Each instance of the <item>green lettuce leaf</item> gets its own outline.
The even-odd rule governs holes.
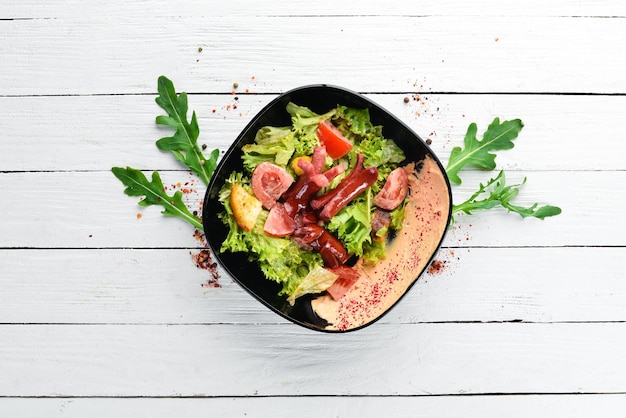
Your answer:
[[[363,109],[353,108],[345,106],[338,106],[335,120],[340,129],[344,132],[344,136],[348,132],[364,137],[377,136],[382,136],[382,127],[377,127],[373,125],[370,119],[369,109],[365,108]]]
[[[256,134],[254,143],[242,146],[244,167],[251,173],[256,166],[263,162],[270,162],[281,166],[286,167],[295,151],[295,145],[296,141],[293,133],[290,127],[273,127],[267,126],[260,129]]]
[[[295,156],[310,155],[313,153],[313,149],[320,144],[317,135],[317,126],[323,121],[331,118],[335,113],[335,109],[320,115],[303,106],[296,105],[295,103],[290,102],[286,107],[287,112],[291,115],[292,127],[296,139],[295,148]]]
[[[366,243],[371,243],[371,212],[372,208],[369,199],[359,199],[344,208],[328,222],[326,226],[328,230],[334,233],[344,245],[349,254],[361,257],[364,253],[364,247]]]
[[[318,266],[323,266],[323,260],[318,252],[305,251],[300,248],[289,238],[272,237],[263,232],[263,226],[269,212],[263,209],[254,228],[250,231],[245,231],[236,224],[229,201],[230,191],[233,183],[237,182],[245,188],[249,188],[249,179],[238,173],[232,173],[220,192],[219,199],[224,205],[225,211],[220,214],[220,218],[229,228],[229,232],[221,247],[220,251],[243,252],[247,253],[249,260],[257,262],[267,279],[274,281],[282,285],[281,295],[291,295],[303,279],[308,275],[310,271]]]
[[[293,306],[296,299],[307,294],[321,293],[331,286],[339,276],[336,274],[320,266],[315,266],[302,280],[289,296],[287,300],[288,303]]]

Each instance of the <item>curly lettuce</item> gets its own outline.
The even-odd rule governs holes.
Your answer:
[[[235,182],[249,190],[249,179],[241,173],[234,172],[227,180],[220,192],[219,199],[223,204],[225,210],[219,215],[223,222],[229,226],[229,232],[221,247],[220,251],[241,252],[247,253],[249,261],[256,261],[266,278],[282,285],[281,295],[291,295],[311,270],[324,265],[320,253],[302,250],[294,242],[287,238],[272,237],[263,232],[263,226],[268,214],[268,210],[263,210],[254,228],[250,231],[245,231],[237,225],[230,204],[230,191]]]
[[[295,151],[295,156],[311,155],[314,148],[320,144],[317,134],[317,128],[320,123],[332,117],[336,113],[335,109],[323,114],[318,114],[303,106],[300,106],[290,102],[286,107],[287,112],[291,115],[292,125],[292,129],[296,138]]]
[[[269,162],[283,166],[287,165],[295,151],[296,147],[296,141],[293,132],[290,127],[273,127],[267,126],[260,129],[256,134],[254,143],[249,144],[242,146],[244,167],[251,173],[256,166],[264,162]]]
[[[372,240],[371,234],[372,230],[371,222],[372,220],[370,198],[366,199],[360,199],[355,201],[343,209],[326,224],[327,229],[335,234],[344,245],[348,253],[362,257],[365,252],[366,245],[371,244]],[[368,191],[367,196],[371,195]]]
[[[318,114],[306,107],[290,103],[285,107],[291,118],[292,125],[284,127],[263,127],[257,132],[254,143],[243,146],[244,173],[232,173],[219,195],[225,209],[220,218],[229,226],[229,233],[220,251],[246,252],[250,260],[256,261],[267,278],[282,285],[281,295],[287,295],[291,301],[302,294],[318,292],[332,284],[333,277],[324,273],[322,256],[317,252],[301,250],[289,237],[280,238],[269,236],[263,232],[263,226],[268,213],[267,209],[262,211],[252,231],[244,231],[236,223],[229,203],[230,189],[234,183],[240,184],[250,192],[250,175],[258,164],[267,161],[291,170],[290,163],[297,157],[311,155],[320,142],[316,133],[319,123],[330,119],[353,145],[352,150],[339,160],[327,160],[328,164],[344,164],[346,172],[334,179],[329,188],[333,187],[355,166],[358,153],[363,154],[365,167],[377,167],[379,174],[378,180],[369,190],[358,197],[325,224],[325,228],[340,240],[350,255],[362,258],[366,263],[374,263],[385,256],[386,240],[382,237],[372,237],[372,218],[376,209],[372,202],[374,196],[383,186],[387,175],[406,158],[403,152],[393,140],[385,138],[382,134],[382,127],[373,125],[370,119],[369,110],[352,108],[340,105],[324,114]],[[390,229],[400,230],[404,215],[403,205],[391,212]]]

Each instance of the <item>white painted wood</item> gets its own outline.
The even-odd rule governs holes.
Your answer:
[[[405,2],[399,1],[386,4],[382,8],[380,1],[370,0],[335,2],[327,0],[320,0],[313,3],[296,3],[286,0],[277,0],[261,3],[253,0],[219,1],[186,0],[174,3],[160,0],[144,0],[131,2],[111,1],[106,5],[96,2],[87,2],[76,0],[58,0],[42,3],[35,0],[28,0],[13,4],[0,4],[0,17],[17,19],[34,18],[81,18],[92,16],[105,16],[109,18],[126,18],[130,16],[140,18],[182,16],[188,17],[207,16],[231,17],[236,16],[304,16],[326,14],[345,16],[359,16],[366,15],[385,16],[392,15],[401,16],[422,15],[467,16],[509,16],[513,15],[529,16],[586,17],[592,16],[609,17],[617,17],[626,15],[626,10],[621,2],[603,1],[578,1],[560,0],[547,3],[540,0],[530,0],[524,3],[486,0],[475,1],[470,4],[462,1],[435,1]]]
[[[420,87],[412,87],[410,93],[392,94],[370,94],[366,95],[398,117],[425,139],[431,139],[433,150],[445,163],[453,146],[461,146],[468,124],[476,122],[480,136],[494,118],[509,119],[520,118],[525,124],[513,150],[498,153],[497,166],[510,170],[622,170],[626,168],[618,139],[622,134],[622,123],[626,110],[626,96],[513,95],[471,95],[420,94],[418,99],[415,94]],[[139,96],[19,97],[0,97],[0,107],[13,110],[11,118],[0,118],[0,131],[4,133],[3,152],[0,156],[1,171],[109,170],[113,166],[128,165],[141,169],[171,170],[183,168],[172,156],[156,149],[154,142],[162,136],[171,135],[171,130],[156,126],[154,118],[163,112],[154,102],[155,95]],[[237,100],[231,95],[189,95],[190,118],[191,110],[196,111],[200,127],[200,142],[212,148],[227,149],[255,114],[273,99],[275,95],[237,94]],[[179,89],[184,89],[187,81],[173,80]],[[156,93],[156,79],[150,79],[152,91]],[[405,96],[410,98],[409,104],[404,103]]]
[[[0,226],[0,247],[71,248],[133,247],[144,248],[198,247],[199,243],[194,236],[192,227],[182,220],[161,215],[158,206],[143,208],[137,205],[139,198],[126,196],[123,192],[124,186],[109,172],[64,172],[0,173],[0,187],[9,199],[0,200],[0,212],[4,215]],[[537,171],[533,172],[514,172],[509,174],[510,184],[519,183],[527,175],[528,180],[515,202],[521,205],[529,205],[535,202],[560,206],[563,210],[562,215],[542,221],[535,219],[524,219],[499,209],[476,214],[471,217],[459,215],[455,226],[446,238],[445,245],[462,247],[481,246],[495,247],[502,246],[624,245],[626,238],[626,226],[614,220],[622,214],[626,196],[626,171]],[[453,197],[459,203],[477,189],[479,183],[488,180],[490,173],[470,172],[464,175],[464,183],[454,188]],[[164,185],[188,182],[190,177],[187,172],[163,172]],[[188,196],[189,206],[196,209],[204,197],[204,188],[198,184]]]
[[[70,20],[42,19],[1,21],[3,40],[0,46],[0,95],[39,95],[137,93],[153,93],[153,81],[160,73],[185,82],[189,92],[229,92],[235,81],[251,91],[277,93],[298,85],[321,82],[341,85],[365,92],[404,92],[422,84],[437,92],[566,92],[625,93],[626,83],[621,74],[626,64],[626,55],[611,52],[621,50],[624,40],[623,19],[497,16],[460,17],[382,16],[268,16],[176,17],[146,19],[119,18],[114,21],[100,17]]]
[[[288,323],[279,316],[269,311],[241,288],[223,270],[219,279],[222,288],[203,287],[211,277],[206,270],[197,269],[190,259],[195,250],[137,250],[123,249],[91,251],[86,249],[68,250],[47,250],[0,250],[2,273],[0,280],[0,317],[2,323],[161,324],[203,324]],[[394,309],[380,320],[381,324],[440,322],[488,322],[492,321],[559,322],[626,321],[626,285],[621,268],[626,252],[623,248],[560,248],[492,248],[442,249],[436,259],[444,263],[441,271],[424,275]]]
[[[621,53],[626,37],[626,5],[613,1],[497,2],[493,1],[347,2],[161,1],[105,2],[23,0],[0,3],[0,375],[0,416],[284,416],[288,415],[341,416],[484,416],[621,416],[625,404],[626,340],[623,269],[626,229],[621,221],[626,198],[622,147],[626,56]],[[190,107],[198,112],[203,142],[224,150],[255,113],[279,93],[304,84],[326,81],[360,91],[382,104],[426,138],[444,162],[472,120],[483,130],[493,117],[520,118],[526,123],[514,150],[499,153],[497,161],[513,182],[529,177],[517,201],[559,204],[564,214],[549,220],[521,219],[501,211],[458,217],[437,258],[446,266],[440,273],[425,275],[393,311],[372,327],[344,335],[320,334],[297,327],[264,308],[223,273],[220,288],[203,287],[209,273],[194,266],[190,256],[204,245],[181,220],[164,218],[156,208],[140,209],[109,171],[114,164],[161,170],[166,184],[194,181],[187,171],[154,147],[154,140],[170,132],[154,126],[156,78],[163,73],[190,94]],[[455,202],[469,195],[490,173],[466,172],[463,185],[454,188]],[[197,208],[205,188],[194,182],[188,202]],[[231,93],[233,82],[239,82],[238,101]]]
[[[551,417],[566,416],[572,418],[585,418],[590,416],[621,417],[626,403],[625,395],[602,394],[598,395],[495,395],[473,396],[361,397],[259,397],[237,398],[131,398],[82,398],[56,399],[8,398],[0,399],[0,410],[13,417],[48,417],[81,418],[87,415],[93,418],[109,417],[126,418],[135,418],[138,411],[148,416],[157,418],[172,417],[202,417],[218,415],[223,418],[249,416],[256,417],[292,417],[295,413],[323,418],[330,418],[350,416],[359,417],[376,417],[389,416],[391,410],[394,417],[418,418],[463,416],[467,418],[492,417],[525,418],[529,416],[538,417]]]
[[[623,377],[626,370],[623,342],[626,337],[626,325],[621,323],[529,324],[465,324],[445,323],[411,325],[393,324],[370,327],[349,334],[324,334],[289,325],[198,325],[178,326],[156,325],[6,325],[0,326],[0,391],[5,396],[172,396],[387,395],[467,394],[502,393],[623,393],[626,389]]]

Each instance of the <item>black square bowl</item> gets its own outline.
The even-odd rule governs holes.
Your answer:
[[[224,209],[218,199],[220,190],[232,171],[243,171],[242,148],[245,144],[253,143],[258,130],[265,126],[283,127],[291,125],[291,118],[286,109],[287,103],[292,102],[298,105],[307,107],[318,114],[322,114],[339,105],[369,110],[372,123],[383,127],[383,135],[387,138],[393,139],[404,152],[408,162],[419,162],[429,155],[438,164],[445,178],[449,200],[452,201],[449,182],[442,164],[420,137],[401,121],[376,103],[357,93],[344,88],[323,84],[299,87],[282,94],[265,106],[247,125],[221,159],[213,175],[205,196],[202,213],[203,225],[207,241],[217,260],[236,282],[265,306],[285,318],[297,324],[314,330],[325,331],[326,322],[315,315],[310,304],[310,298],[304,297],[299,298],[293,307],[287,303],[285,296],[277,296],[282,286],[265,278],[257,264],[248,260],[248,255],[243,253],[220,252],[220,248],[228,233],[228,227],[217,216]],[[430,263],[444,238],[445,231],[435,250],[428,257]],[[450,210],[447,215],[446,230],[451,218]],[[415,272],[415,282],[424,271]],[[369,325],[384,315],[382,315],[365,325]],[[396,301],[385,313],[395,305]]]

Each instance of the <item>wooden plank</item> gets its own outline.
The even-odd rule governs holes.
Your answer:
[[[3,215],[3,221],[0,225],[0,247],[69,248],[96,248],[119,247],[148,248],[199,247],[192,228],[182,220],[161,215],[157,207],[137,207],[138,198],[123,195],[123,185],[109,172],[37,172],[33,173],[0,173],[0,187],[8,198],[0,200],[0,211]],[[534,171],[529,173],[521,171],[508,174],[510,183],[521,182],[526,175],[528,179],[515,203],[528,206],[534,202],[556,204],[564,209],[562,215],[542,221],[535,219],[525,219],[498,209],[469,216],[458,216],[455,226],[446,237],[445,245],[457,247],[544,246],[623,246],[626,241],[626,225],[614,221],[623,213],[622,208],[626,202],[626,171]],[[453,198],[459,203],[490,177],[488,173],[470,172],[463,176],[464,184],[453,188]],[[191,210],[198,208],[204,195],[202,184],[193,183],[187,196]],[[187,172],[164,172],[162,177],[165,185],[193,181]]]
[[[188,80],[189,92],[229,92],[236,80],[243,87],[259,93],[277,93],[298,85],[322,82],[347,86],[357,91],[378,92],[404,92],[422,84],[438,92],[573,92],[626,93],[626,80],[619,75],[626,64],[626,55],[607,52],[620,50],[625,37],[622,19],[496,16],[478,16],[469,20],[466,16],[349,16],[268,16],[169,17],[148,19],[119,18],[113,27],[108,19],[41,19],[0,21],[4,38],[0,46],[0,95],[37,95],[153,93],[153,80],[162,73],[178,80]]]
[[[393,410],[394,417],[441,417],[462,416],[466,418],[493,417],[525,418],[529,416],[542,417],[566,416],[570,418],[585,418],[590,416],[621,417],[626,404],[626,394],[599,394],[595,395],[505,395],[464,396],[372,397],[300,397],[198,398],[121,398],[55,398],[51,399],[15,398],[0,398],[0,409],[9,416],[81,418],[87,416],[94,418],[106,417],[135,418],[138,414],[154,417],[206,417],[207,413],[216,414],[223,418],[247,416],[262,417],[291,417],[296,410],[304,414],[311,413],[320,418],[386,416]]]
[[[615,139],[620,137],[623,116],[626,112],[626,96],[509,95],[461,95],[400,93],[396,94],[370,94],[366,95],[396,115],[421,136],[432,141],[432,149],[445,163],[453,146],[461,146],[468,124],[476,121],[480,136],[495,117],[506,119],[520,118],[525,124],[513,150],[498,153],[497,166],[510,170],[624,170],[625,166]],[[172,131],[155,126],[154,118],[163,112],[154,102],[154,96],[108,96],[54,97],[0,97],[0,108],[11,109],[11,116],[0,120],[0,131],[5,133],[0,163],[1,171],[109,170],[112,166],[129,165],[140,169],[176,170],[182,167],[172,156],[156,149],[154,142]],[[194,95],[189,97],[190,109],[196,111],[201,131],[200,142],[212,148],[227,149],[245,126],[275,95],[238,94],[233,95]],[[188,87],[188,80],[173,80],[182,91]],[[156,80],[152,80],[152,88],[156,91]],[[411,100],[404,104],[405,96]]]
[[[40,323],[123,324],[275,324],[288,322],[261,305],[241,288],[224,272],[220,271],[220,288],[207,287],[207,282],[212,278],[206,270],[197,269],[191,258],[189,250],[140,250],[119,249],[94,251],[84,250],[0,250],[0,319],[5,324]],[[487,322],[510,321],[545,322],[626,321],[626,285],[621,270],[626,248],[495,248],[443,249],[436,258],[444,265],[441,270],[424,275],[394,309],[380,320],[380,324],[443,322]]]
[[[10,19],[55,18],[81,18],[85,16],[106,16],[110,18],[126,18],[130,16],[139,18],[181,16],[190,17],[211,15],[223,17],[240,16],[300,16],[329,14],[347,16],[371,15],[384,16],[436,15],[453,16],[501,16],[505,15],[532,16],[561,16],[585,17],[589,16],[618,17],[626,15],[626,10],[622,4],[606,0],[589,2],[554,1],[547,3],[540,0],[530,0],[524,3],[495,3],[490,0],[475,1],[470,4],[462,1],[449,1],[393,2],[380,8],[380,2],[373,0],[360,0],[356,6],[354,2],[334,2],[327,0],[321,0],[314,3],[294,3],[287,0],[277,0],[261,3],[250,0],[242,0],[227,2],[214,1],[209,4],[201,0],[187,0],[173,3],[156,0],[145,0],[132,2],[116,1],[107,2],[107,6],[97,3],[87,4],[78,0],[52,1],[41,3],[34,0],[27,0],[12,5],[4,4],[0,5],[0,18]]]
[[[625,323],[531,324],[452,324],[382,325],[346,334],[321,334],[290,325],[262,325],[116,326],[70,325],[0,326],[0,391],[5,396],[295,396],[311,395],[362,396],[460,394],[625,393],[626,358],[623,351],[626,328]]]

